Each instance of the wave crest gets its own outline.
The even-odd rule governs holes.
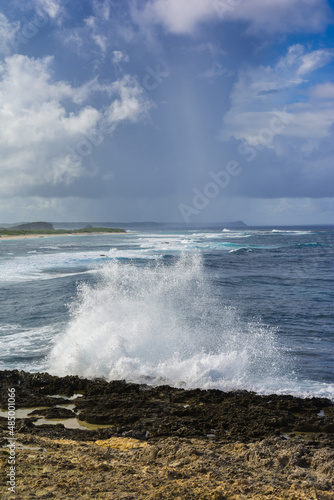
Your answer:
[[[71,307],[71,320],[65,333],[57,338],[48,359],[49,372],[59,375],[76,374],[90,378],[103,377],[109,380],[120,379],[135,382],[148,382],[152,384],[169,384],[174,386],[229,389],[242,388],[259,391],[262,387],[277,390],[284,369],[283,357],[276,344],[275,330],[257,322],[245,322],[238,315],[237,309],[224,304],[222,296],[205,277],[203,260],[199,254],[182,256],[167,262],[146,262],[141,265],[116,261],[106,264],[100,271],[96,285],[80,285],[78,295]]]

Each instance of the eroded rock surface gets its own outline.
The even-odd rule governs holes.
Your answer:
[[[262,396],[244,391],[230,392],[176,389],[166,386],[153,388],[121,381],[88,380],[73,376],[60,378],[44,374],[33,374],[15,371],[2,371],[0,375],[1,392],[0,407],[6,409],[9,386],[15,388],[17,409],[27,407],[32,411],[25,418],[17,420],[17,462],[16,489],[18,498],[151,499],[313,499],[334,499],[334,406],[331,401],[319,398],[301,399],[290,396]],[[7,491],[6,472],[8,454],[7,441],[8,436],[7,419],[3,417],[0,421],[1,429],[2,458],[1,498],[11,498],[12,494]],[[64,421],[95,424],[92,430],[81,428],[66,429]],[[45,420],[43,425],[34,425],[42,416]],[[58,419],[58,425],[52,425],[49,419]]]

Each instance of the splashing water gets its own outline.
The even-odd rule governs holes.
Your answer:
[[[71,320],[64,335],[57,338],[48,359],[50,373],[59,375],[76,374],[90,378],[101,377],[154,384],[169,384],[175,386],[229,389],[242,388],[260,391],[276,391],[281,388],[285,366],[275,340],[275,331],[259,322],[255,323],[245,322],[239,318],[236,309],[226,306],[222,297],[204,275],[204,265],[201,255],[183,255],[177,260],[154,261],[141,266],[130,263],[115,261],[105,265],[99,272],[99,278],[96,285],[83,284],[79,287],[78,296],[71,308]]]

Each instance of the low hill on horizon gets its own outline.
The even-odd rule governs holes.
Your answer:
[[[28,223],[17,225],[11,226],[6,229],[8,229],[18,231],[25,230],[40,231],[38,230],[45,231],[50,231],[54,230],[53,224],[46,222],[39,221],[37,222]]]
[[[53,223],[41,221],[33,222],[27,222],[15,224],[3,224],[0,228],[1,230],[18,231],[54,231],[62,229],[71,231],[76,229],[80,230],[87,228],[91,230],[95,228],[124,228],[136,230],[144,229],[161,230],[205,229],[241,229],[249,227],[241,220],[237,221],[207,223],[195,222],[191,223],[173,222],[163,222],[145,221],[137,222],[135,221],[129,222],[53,222]]]
[[[196,222],[187,224],[182,222],[161,222],[147,221],[139,222],[134,221],[130,222],[90,222],[89,224],[95,227],[122,227],[130,229],[176,229],[174,230],[183,229],[214,228],[225,229],[223,228],[230,229],[228,228],[240,229],[248,227],[243,221],[232,221],[226,222],[206,223]],[[87,226],[88,222],[53,222],[54,228],[82,228]]]

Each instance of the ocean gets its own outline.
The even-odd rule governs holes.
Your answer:
[[[59,376],[73,374],[89,378],[103,377],[109,380],[122,379],[133,382],[189,388],[215,388],[223,390],[248,390],[263,394],[273,393],[334,398],[334,228],[317,226],[298,228],[186,229],[140,230],[119,234],[79,236],[72,235],[0,241],[0,369],[15,369],[37,372],[45,371]]]

